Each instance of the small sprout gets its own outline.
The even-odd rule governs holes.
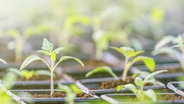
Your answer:
[[[151,53],[154,55],[163,54],[167,54],[175,59],[176,59],[180,62],[181,66],[181,67],[184,71],[184,44],[183,46],[184,42],[184,37],[183,37],[184,35],[181,35],[176,37],[172,36],[166,36],[159,41],[155,47],[153,52]],[[171,46],[169,46],[170,43],[174,44]],[[179,49],[176,49],[177,48]]]
[[[153,91],[155,90],[149,89],[145,91],[144,92],[143,88],[146,83],[151,83],[155,85],[156,84],[156,80],[155,80],[154,76],[164,72],[167,72],[167,70],[161,70],[159,71],[155,71],[157,72],[149,73],[143,80],[141,77],[137,76],[134,81],[135,85],[133,84],[120,85],[116,87],[116,91],[119,91],[123,89],[128,89],[132,91],[140,101],[146,100],[146,96],[147,97],[153,101],[154,102],[158,101],[157,100],[156,93]],[[140,72],[139,74],[140,76],[142,72]],[[144,71],[143,73],[145,74]]]
[[[41,25],[40,25],[32,27],[27,28],[23,31],[19,31],[15,29],[10,29],[7,31],[6,32],[7,36],[13,39],[14,39],[13,42],[13,44],[11,44],[12,42],[9,43],[8,46],[9,47],[13,49],[14,49],[15,53],[15,61],[18,62],[22,61],[23,54],[22,51],[23,53],[23,48],[25,44],[27,39],[31,36],[34,35],[38,35],[43,33],[44,32],[48,31],[49,30],[39,28],[44,26],[43,24]],[[46,29],[46,27],[51,28],[45,25],[45,27]]]
[[[66,85],[58,84],[58,89],[57,87],[58,90],[66,93],[66,100],[68,103],[69,104],[74,104],[74,99],[76,96],[76,94],[80,94],[84,92],[80,91],[82,90],[80,89],[76,86],[72,84],[68,86]]]
[[[109,73],[109,74],[117,80],[119,79],[116,75],[112,70],[111,68],[106,66],[101,66],[103,67],[99,67],[94,69],[87,73],[86,73],[85,77],[88,77],[96,73],[105,72]]]
[[[20,71],[19,69],[15,68],[8,68],[9,73],[10,72],[13,72],[17,74],[19,76],[26,79],[27,80],[29,80],[35,76],[42,75],[51,77],[49,76],[51,76],[49,71],[45,70],[34,70],[28,71],[30,70],[24,70]]]
[[[121,53],[125,56],[125,61],[124,72],[122,74],[122,80],[126,80],[128,71],[134,63],[138,62],[139,61],[143,61],[144,63],[150,71],[154,71],[155,67],[155,63],[154,59],[149,57],[143,56],[137,56],[140,54],[144,52],[145,51],[136,51],[133,49],[129,47],[120,47],[122,48],[114,47],[110,47],[113,49]]]
[[[50,59],[51,64],[49,63],[44,59],[36,55],[32,55],[26,58],[22,64],[20,68],[20,70],[26,69],[25,68],[25,67],[34,61],[39,60],[43,62],[48,68],[50,71],[51,79],[50,77],[51,83],[50,85],[51,93],[50,92],[51,96],[51,98],[54,92],[54,81],[53,76],[54,78],[54,72],[57,67],[59,64],[60,63],[65,60],[72,59],[73,59],[83,66],[84,66],[83,62],[77,58],[75,57],[68,56],[64,56],[60,57],[59,61],[56,61],[57,57],[57,53],[58,55],[60,51],[61,52],[64,48],[62,47],[54,49],[54,45],[46,39],[44,39],[43,42],[42,49],[38,51],[40,53],[49,57]]]
[[[98,60],[102,60],[103,55],[103,51],[107,49],[109,45],[109,36],[106,34],[105,33],[103,30],[100,30],[96,31],[93,35],[93,41],[95,42],[96,50],[96,59]]]

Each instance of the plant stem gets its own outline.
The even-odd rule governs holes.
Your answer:
[[[100,48],[99,49],[97,45],[96,48],[96,60],[102,60],[102,50]]]
[[[15,45],[16,44],[15,48],[15,52],[16,62],[20,62],[22,59],[22,49],[23,45],[22,47],[23,43],[23,39],[21,37],[17,37],[19,38],[16,38],[15,43],[16,41]]]
[[[129,68],[128,62],[129,58],[127,57],[125,57],[125,63],[124,72],[122,74],[122,80],[124,80],[125,82]]]
[[[54,91],[54,87],[53,78],[54,70],[51,70],[51,83],[50,87],[51,91],[50,94],[52,98],[53,96]]]

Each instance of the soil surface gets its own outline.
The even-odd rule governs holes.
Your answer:
[[[101,66],[113,66],[113,65],[100,60],[87,60],[89,61],[85,61],[84,64],[84,66],[85,64],[84,69],[89,68],[95,68]]]
[[[121,80],[121,79],[114,81],[110,81],[102,82],[98,88],[99,89],[113,89],[117,87],[118,85],[122,85],[132,83],[135,85],[134,83],[134,79],[132,77],[128,77],[126,81]],[[146,82],[145,86],[150,86],[153,84],[147,83]]]
[[[46,80],[50,81],[50,76],[46,76],[40,75],[38,76],[34,76],[28,80],[26,78],[22,77],[17,80],[21,81],[35,81],[42,80]],[[62,77],[60,76],[56,76],[58,77],[54,77],[54,80],[58,80]]]
[[[182,96],[172,94],[168,94],[163,97],[160,98],[164,98],[161,100],[173,100],[171,101],[178,100],[184,100],[184,97]]]
[[[34,99],[35,98],[51,98],[50,94],[46,93],[47,94],[34,94],[32,95]],[[67,97],[66,96],[66,94],[61,92],[54,92],[53,94],[53,98]],[[85,98],[92,97],[88,94],[82,93],[84,94],[77,94],[76,97],[81,98]]]

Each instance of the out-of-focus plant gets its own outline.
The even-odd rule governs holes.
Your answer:
[[[137,56],[144,52],[145,51],[136,51],[133,49],[129,47],[120,47],[122,48],[114,47],[110,47],[113,49],[119,52],[125,56],[125,60],[124,71],[123,71],[121,79],[124,80],[126,80],[129,69],[131,68],[133,64],[139,61],[143,61],[146,66],[150,71],[154,71],[155,69],[155,63],[154,59],[149,57],[143,56]]]
[[[14,102],[10,95],[7,94],[7,90],[11,89],[15,82],[17,78],[18,77],[14,74],[12,73],[8,73],[4,76],[3,77],[1,81],[0,79],[0,102],[4,104],[16,104],[15,101]],[[0,58],[0,62],[4,63],[5,64],[6,64],[6,60],[5,62],[4,60]]]
[[[77,94],[81,94],[84,93],[80,90],[82,89],[80,89],[76,86],[73,84],[69,85],[65,85],[59,84],[58,85],[57,89],[62,92],[65,92],[66,96],[66,102],[68,102],[68,104],[74,104],[74,98],[75,98]]]
[[[158,7],[153,7],[150,13],[150,17],[151,27],[153,34],[153,35],[156,40],[160,39],[161,37],[165,35],[163,29],[162,31],[163,27],[160,25],[162,25],[164,20],[165,12],[163,9],[164,8]]]
[[[86,73],[85,77],[89,77],[94,74],[96,73],[105,72],[110,74],[114,79],[118,80],[119,79],[116,75],[112,70],[111,68],[106,66],[101,66],[103,67],[98,67],[92,70],[87,73]]]
[[[11,73],[8,73],[3,77],[2,82],[0,79],[0,102],[4,104],[15,104],[17,103],[13,100],[15,99],[12,99],[12,95],[11,97],[8,93],[7,95],[7,90],[11,89],[15,82],[17,78],[15,74]]]
[[[46,70],[34,70],[28,71],[30,70],[24,70],[20,71],[19,69],[15,68],[10,68],[6,69],[10,72],[12,72],[16,73],[19,77],[24,78],[27,80],[28,80],[34,77],[34,76],[38,76],[41,75],[50,77],[50,72]]]
[[[106,34],[105,33],[103,30],[100,30],[96,31],[93,35],[93,39],[95,43],[96,49],[96,59],[98,60],[102,60],[103,56],[103,51],[107,49],[109,45],[109,36]]]
[[[65,48],[61,47],[54,49],[54,45],[46,39],[44,39],[43,42],[42,49],[38,51],[40,53],[44,55],[49,56],[50,60],[50,62],[48,62],[44,59],[36,55],[31,55],[25,59],[20,68],[20,70],[26,69],[25,68],[25,67],[34,61],[39,60],[43,62],[48,68],[50,70],[51,76],[50,78],[51,82],[50,87],[51,91],[50,96],[51,94],[51,98],[54,92],[54,81],[53,76],[54,78],[54,72],[57,67],[61,62],[69,59],[73,59],[83,66],[84,66],[83,62],[77,58],[76,57],[68,56],[62,56],[59,60],[58,62],[57,59],[57,54],[58,54]]]
[[[119,91],[122,89],[128,89],[132,91],[136,96],[139,101],[143,101],[147,99],[148,98],[152,100],[154,102],[158,101],[157,100],[157,97],[155,92],[153,92],[155,91],[151,89],[145,90],[147,91],[143,90],[143,88],[146,83],[150,83],[156,85],[156,78],[155,80],[154,76],[167,71],[168,70],[159,70],[161,71],[156,71],[152,73],[144,72],[144,76],[145,74],[146,76],[144,79],[138,76],[136,76],[134,81],[135,85],[134,84],[130,84],[122,85],[117,86],[116,90]]]
[[[183,45],[184,43],[184,39],[183,35],[180,35],[176,37],[172,36],[166,36],[161,39],[156,45],[154,48],[154,51],[151,53],[154,55],[163,54],[167,54],[171,57],[178,60],[180,63],[183,70],[184,70],[184,49]],[[178,47],[178,49],[175,48]]]
[[[46,32],[50,31],[51,27],[51,26],[46,24],[43,24],[33,27],[26,28],[23,32],[22,34],[20,31],[19,31],[15,29],[11,29],[7,30],[7,35],[15,40],[13,42],[13,47],[15,51],[15,58],[16,62],[20,62],[22,59],[23,46],[25,45],[26,41],[30,36],[35,35],[40,35],[44,33],[45,32]],[[10,44],[10,48],[12,44],[10,42],[9,46]]]
[[[53,31],[56,36],[57,42],[58,40],[58,45],[63,47],[67,47],[65,48],[69,49],[71,45],[69,41],[69,39],[72,37],[70,36],[79,35],[75,33],[80,33],[82,30],[83,29],[77,30],[79,32],[76,32],[76,28],[79,26],[75,26],[75,24],[79,24],[88,25],[90,22],[88,17],[84,16],[73,15],[68,17],[67,17],[64,23],[63,24],[63,25],[56,23],[55,24],[55,25],[52,31]],[[51,33],[50,38],[53,38],[53,34],[52,35]]]

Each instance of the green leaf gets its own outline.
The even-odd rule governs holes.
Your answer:
[[[51,53],[45,50],[38,50],[37,52],[41,53],[45,55],[50,56],[51,54]]]
[[[143,79],[139,77],[136,77],[134,81],[137,86],[140,87],[143,85]]]
[[[149,57],[143,56],[139,56],[135,58],[134,61],[134,62],[143,61],[144,63],[150,71],[154,71],[155,69],[155,63],[154,59]]]
[[[33,77],[36,73],[36,72],[32,70],[33,71],[22,70],[22,75],[28,80]]]
[[[11,89],[11,86],[12,88],[15,82],[16,82],[17,78],[16,74],[11,72],[9,72],[4,76],[3,77],[2,82],[4,87],[7,89]]]
[[[79,59],[75,57],[69,56],[62,56],[58,62],[58,64],[61,62],[65,60],[72,59],[73,59],[79,63],[80,63],[80,64],[83,68],[84,66],[83,62]]]
[[[100,67],[99,67],[92,70],[85,75],[85,77],[88,77],[96,73],[101,72],[106,72],[110,74],[112,76],[117,80],[119,79],[115,74],[110,67],[104,66]]]
[[[56,61],[56,54],[52,52],[51,55],[51,61],[54,62]]]
[[[36,75],[42,75],[47,76],[51,76],[51,75],[50,71],[46,70],[37,70],[36,73]]]
[[[131,84],[128,84],[124,85],[124,87],[130,89],[133,93],[137,93],[138,90],[136,89],[135,85]]]
[[[74,84],[71,84],[69,85],[72,90],[75,94],[82,94],[83,93],[81,89],[79,88]]]
[[[0,62],[5,63],[3,64],[7,64],[8,63],[4,60],[0,58]]]
[[[135,86],[136,85],[131,84],[127,84],[125,85],[120,85],[116,87],[116,91],[119,91],[124,88],[130,89],[133,93],[136,93],[138,91]]]
[[[12,72],[16,74],[21,77],[23,76],[20,70],[16,68],[8,68],[7,70],[8,72]]]
[[[44,37],[42,49],[47,51],[52,52],[54,47],[54,45],[45,38]]]
[[[154,77],[150,77],[147,81],[144,81],[144,83],[150,83],[154,85],[156,85],[156,79]]]
[[[144,94],[148,97],[154,102],[158,101],[157,100],[157,97],[155,92],[151,89],[150,89],[146,91],[144,91]]]
[[[56,48],[53,52],[56,54],[57,54],[63,50],[65,48],[61,47],[60,48]]]
[[[20,68],[20,70],[22,70],[28,65],[32,62],[37,60],[41,60],[41,58],[35,55],[30,55],[32,56],[27,57],[22,64]]]
[[[113,49],[123,54],[124,56],[129,57],[134,57],[144,52],[145,51],[136,51],[133,49],[129,47],[120,47],[122,48],[114,47],[110,47]]]
[[[175,50],[173,48],[167,47],[162,47],[162,48],[154,50],[152,53],[154,55],[163,54],[167,54],[171,55],[175,54]]]
[[[174,41],[175,39],[175,37],[171,36],[167,36],[165,37],[159,41],[155,47],[155,50],[160,49],[169,43]]]
[[[148,80],[156,75],[161,74],[159,73],[167,72],[167,70],[158,70],[160,71],[156,71],[148,75],[144,80],[144,82],[148,81]]]
[[[116,91],[120,91],[121,89],[125,88],[124,85],[119,85],[116,87]]]

